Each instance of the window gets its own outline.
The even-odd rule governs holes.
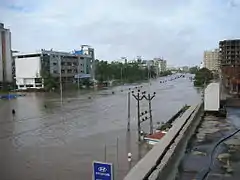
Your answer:
[[[61,73],[65,73],[65,70],[63,69],[62,68]]]
[[[84,57],[80,57],[80,59],[84,59]]]
[[[58,64],[55,62],[53,62],[53,65],[56,66]]]
[[[53,73],[56,74],[57,74],[57,70],[54,70]]]
[[[71,62],[67,62],[67,65],[70,66],[73,64]]]
[[[18,86],[21,88],[22,88],[25,86],[23,85]]]
[[[31,84],[27,84],[26,87],[29,88],[33,87],[33,85]]]
[[[43,86],[41,85],[36,85],[37,88],[38,86],[38,88]]]
[[[40,78],[35,78],[35,83],[42,83],[42,79]]]
[[[83,66],[83,64],[80,65]]]
[[[65,62],[61,62],[61,65],[64,66],[65,64]]]
[[[72,71],[73,70],[69,69],[68,68],[67,73],[71,73]]]

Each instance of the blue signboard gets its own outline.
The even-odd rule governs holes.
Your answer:
[[[73,54],[76,55],[82,55],[83,53],[83,51],[81,50],[74,50]]]
[[[113,180],[113,167],[112,163],[99,162],[95,161],[93,163],[93,180]]]

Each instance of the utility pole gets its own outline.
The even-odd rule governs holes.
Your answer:
[[[150,134],[153,134],[153,126],[152,111],[151,102],[154,97],[155,97],[156,93],[154,92],[152,96],[150,93],[146,96],[146,91],[145,91],[141,93],[143,95],[140,95],[140,90],[139,89],[135,95],[133,90],[132,93],[133,97],[137,100],[137,115],[138,131],[138,140],[140,143],[142,134],[141,129],[141,124],[149,119],[150,121]],[[144,99],[148,101],[149,108],[148,112],[147,110],[145,111],[140,112],[140,101]],[[148,115],[149,113],[149,117]]]
[[[134,95],[134,91],[132,91],[132,95],[137,101],[137,118],[138,132],[138,140],[140,143],[141,139],[141,128],[140,123],[141,125],[140,119],[141,115],[140,114],[140,102],[144,97],[140,95],[140,90],[138,90],[136,95],[135,93]]]
[[[61,107],[63,103],[62,90],[62,71],[61,73],[62,69],[61,66],[62,68],[61,63],[61,55],[57,56],[59,57],[59,61],[58,59],[59,65],[59,76],[60,90],[60,94],[61,98],[60,96],[61,100]]]
[[[122,82],[123,70],[121,66],[121,84]]]
[[[78,85],[78,91],[80,88],[79,76],[80,68],[80,59],[78,54],[78,70],[77,79],[78,83],[77,81]]]
[[[130,90],[128,93],[128,119],[127,130],[130,131]]]
[[[148,96],[144,96],[145,99],[148,100],[149,105],[149,109],[150,123],[150,134],[153,134],[153,126],[152,113],[151,102],[153,98],[154,98],[156,93],[154,92],[152,96],[151,96],[149,92]]]

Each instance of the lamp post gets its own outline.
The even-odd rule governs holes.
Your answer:
[[[62,74],[61,70],[62,72],[61,61],[61,55],[58,56],[59,60],[58,58],[59,66],[59,77],[60,91],[61,105],[61,107],[63,103],[62,90]]]
[[[77,81],[78,85],[78,91],[80,88],[79,76],[80,68],[80,59],[78,55],[78,70],[77,79],[78,83]]]

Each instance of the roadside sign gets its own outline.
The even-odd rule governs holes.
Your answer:
[[[113,164],[111,163],[102,162],[94,161],[93,164],[93,180],[113,180]]]

